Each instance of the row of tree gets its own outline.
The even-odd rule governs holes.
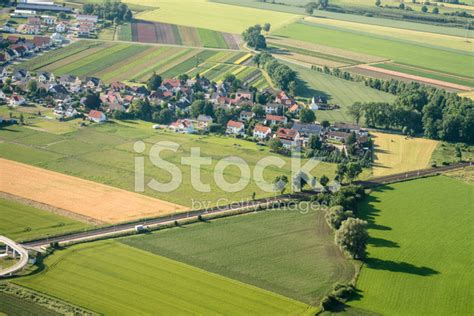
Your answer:
[[[288,66],[281,63],[269,53],[263,53],[254,55],[254,60],[258,67],[262,68],[267,72],[274,83],[278,88],[287,91],[292,95],[296,95],[298,88],[297,77],[297,73]]]
[[[422,133],[428,138],[454,142],[474,143],[474,101],[443,90],[414,83],[406,83],[394,80],[383,82],[371,79],[368,84],[373,88],[398,95],[396,100],[392,103],[382,103],[378,102],[366,103],[355,103],[350,107],[349,112],[357,123],[363,116],[367,125],[371,127],[390,129],[398,129],[409,135],[413,135]]]

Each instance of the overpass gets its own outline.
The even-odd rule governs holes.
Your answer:
[[[0,258],[12,255],[16,259],[18,255],[20,258],[17,263],[12,266],[2,270],[0,270],[0,277],[5,277],[10,276],[18,271],[22,269],[27,265],[29,257],[27,250],[20,245],[16,243],[12,240],[4,236],[0,236],[0,244],[5,244],[6,248],[6,253],[0,254]]]

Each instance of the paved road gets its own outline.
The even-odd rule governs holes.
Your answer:
[[[11,250],[15,250],[20,256],[20,260],[14,265],[6,269],[2,270],[0,270],[0,277],[7,276],[8,276],[22,269],[28,262],[29,257],[28,254],[27,250],[26,250],[20,245],[19,245],[12,240],[6,237],[2,236],[0,236],[0,244],[4,244],[8,246]]]
[[[284,202],[288,200],[290,196],[279,196],[274,198],[251,200],[253,201],[246,201],[243,203],[236,203],[223,206],[220,206],[208,209],[198,210],[174,214],[158,218],[143,220],[135,222],[115,225],[76,233],[59,236],[23,243],[23,246],[32,248],[35,247],[47,246],[52,242],[65,242],[96,237],[109,234],[134,230],[136,225],[142,225],[146,226],[150,225],[163,224],[177,220],[198,218],[199,215],[214,214],[224,213],[230,211],[242,210],[248,208],[258,209],[259,206],[277,202]]]
[[[242,209],[251,207],[256,208],[261,205],[266,205],[271,202],[284,202],[289,200],[293,196],[287,195],[264,199],[260,199],[252,201],[246,201],[245,204],[239,203],[216,207],[209,209],[192,211],[170,215],[163,217],[122,224],[76,233],[48,238],[24,243],[24,247],[37,247],[46,246],[53,242],[64,242],[97,237],[109,234],[134,230],[136,225],[150,225],[163,224],[188,218],[197,218],[199,215],[224,213],[229,211]],[[435,174],[441,172],[462,168],[470,165],[470,163],[459,163],[453,165],[414,171],[410,172],[375,178],[369,180],[356,182],[366,187],[371,187],[418,177]],[[302,196],[311,196],[315,192],[303,192]]]

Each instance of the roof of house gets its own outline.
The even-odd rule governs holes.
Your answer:
[[[95,110],[91,110],[88,115],[91,118],[100,119],[104,116],[106,115],[101,111]]]
[[[277,115],[267,114],[266,116],[266,120],[275,121],[285,121],[286,117],[285,116],[281,116]]]
[[[86,77],[85,80],[85,82],[92,82],[94,86],[99,86],[101,81],[99,78],[95,77]]]
[[[336,131],[331,131],[328,133],[328,137],[345,138],[347,138],[352,134],[350,133]]]
[[[255,125],[254,131],[256,132],[265,133],[269,133],[271,132],[271,128],[261,124],[256,124],[258,125]]]
[[[321,125],[316,124],[312,123],[303,123],[295,122],[292,127],[292,129],[297,130],[299,133],[311,135],[312,134],[320,134],[322,128]]]
[[[229,122],[228,120],[227,127],[237,128],[240,128],[244,127],[244,124],[241,122],[230,120]]]
[[[339,129],[355,130],[359,130],[362,128],[359,125],[346,123],[340,122],[336,122],[333,126],[334,128]]]
[[[190,120],[184,119],[180,119],[170,124],[170,126],[175,127],[179,127],[181,124],[184,128],[188,128],[193,126],[192,122]]]
[[[206,115],[202,115],[202,114],[198,116],[197,119],[198,121],[207,122],[211,122],[213,120],[212,117]]]
[[[293,140],[298,136],[298,131],[294,130],[295,129],[282,128],[278,128],[277,133],[276,133],[278,138],[282,139]]]

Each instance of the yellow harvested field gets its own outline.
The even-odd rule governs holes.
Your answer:
[[[270,23],[273,30],[291,23],[298,19],[298,15],[283,12],[269,11],[258,9],[224,4],[203,0],[124,0],[125,3],[140,5],[151,7],[157,9],[143,11],[134,17],[140,19],[168,23],[209,29],[224,32],[239,34],[243,32],[247,27],[257,24]]]
[[[376,35],[393,37],[398,39],[414,41],[415,42],[438,46],[470,52],[474,51],[474,44],[470,41],[466,42],[465,38],[461,37],[425,32],[404,29],[382,26],[339,20],[325,18],[307,17],[303,20],[318,24],[342,28],[350,30],[355,30]]]
[[[407,137],[403,135],[399,135],[380,133],[372,133],[375,146],[375,159],[373,173],[373,177],[383,176],[400,173],[427,168],[429,165],[432,154],[438,145],[437,141],[427,139]]]
[[[251,53],[249,53],[245,55],[236,61],[235,60],[235,64],[239,65],[246,61],[254,55]]]
[[[156,199],[132,192],[47,170],[0,158],[0,191],[45,204],[106,223],[115,223],[129,221],[143,218],[161,216],[189,209],[183,206]]]

